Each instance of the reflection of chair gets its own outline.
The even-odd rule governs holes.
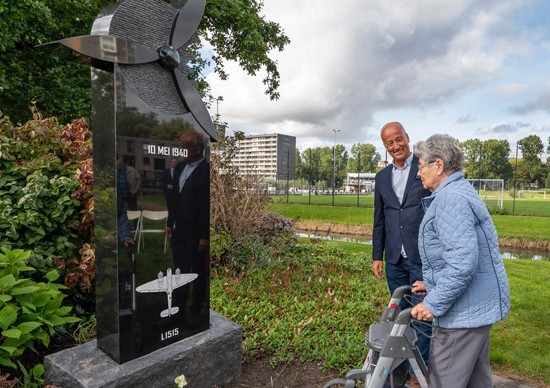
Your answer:
[[[145,246],[143,234],[150,233],[161,233],[165,234],[164,241],[164,254],[167,250],[167,237],[165,233],[165,228],[159,229],[153,229],[145,227],[145,220],[156,221],[167,220],[168,215],[168,211],[155,211],[143,210],[141,213],[141,219],[140,228],[138,232],[138,254],[140,250],[140,245],[143,244],[143,249]]]
[[[133,235],[134,240],[135,240],[138,234],[139,230],[141,226],[141,211],[139,210],[128,210],[127,212],[127,216],[131,226],[134,231],[134,237]],[[134,223],[131,221],[135,221],[136,219],[137,221],[134,227]]]

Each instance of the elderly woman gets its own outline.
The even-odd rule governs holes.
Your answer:
[[[413,308],[412,313],[413,317],[424,320],[434,320],[434,335],[431,342],[429,358],[429,375],[430,387],[453,388],[466,387],[470,388],[493,387],[489,359],[489,335],[492,325],[506,317],[510,307],[509,287],[504,266],[499,250],[497,233],[487,208],[473,188],[465,179],[462,171],[463,153],[456,140],[449,136],[437,134],[415,145],[415,152],[419,158],[419,175],[425,188],[433,193],[422,200],[425,214],[420,227],[419,247],[423,268],[423,282],[413,283],[413,292],[427,293],[424,301]]]

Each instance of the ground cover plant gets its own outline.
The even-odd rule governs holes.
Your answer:
[[[70,315],[73,307],[61,305],[66,295],[62,293],[63,285],[56,283],[59,273],[55,270],[49,270],[39,282],[32,279],[27,274],[36,270],[26,264],[32,252],[18,249],[12,251],[4,248],[0,254],[0,364],[3,370],[18,371],[23,377],[21,383],[25,386],[32,386],[43,383],[42,376],[44,369],[41,363],[33,365],[25,365],[25,357],[30,352],[38,353],[36,349],[38,344],[48,347],[51,339],[58,331],[80,320]]]
[[[386,283],[375,278],[371,273],[370,246],[362,244],[304,241],[291,248],[284,256],[273,258],[271,262],[241,270],[229,265],[212,269],[211,300],[213,309],[244,327],[244,362],[268,357],[273,366],[293,359],[318,362],[325,368],[334,368],[343,373],[352,368],[360,367],[365,354],[364,335],[369,325],[378,319],[389,298]],[[545,350],[550,346],[550,339],[545,322],[550,321],[550,311],[544,307],[549,297],[550,262],[505,260],[510,281],[512,297],[512,312],[509,318],[496,325],[492,333],[491,363],[495,372],[517,378],[550,384],[549,356]],[[527,292],[535,281],[540,285],[531,292]],[[523,315],[527,310],[531,310],[530,315]]]

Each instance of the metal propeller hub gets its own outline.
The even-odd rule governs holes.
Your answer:
[[[159,62],[161,66],[168,70],[173,70],[177,68],[180,64],[180,58],[179,54],[175,48],[166,44],[161,46],[157,50],[159,57]]]

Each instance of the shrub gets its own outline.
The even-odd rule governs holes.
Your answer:
[[[55,118],[43,119],[35,109],[32,120],[19,127],[14,126],[6,117],[0,117],[0,245],[9,248],[19,248],[33,251],[28,262],[39,271],[33,275],[38,277],[56,268],[62,271],[64,276],[60,281],[72,288],[78,287],[78,292],[86,296],[78,298],[90,304],[93,299],[94,266],[87,249],[90,245],[93,233],[93,201],[91,197],[91,188],[93,176],[91,157],[91,135],[83,118],[65,126],[60,126]],[[85,262],[86,271],[81,270]]]
[[[211,160],[211,253],[215,260],[215,264],[223,264],[228,261],[233,262],[239,268],[265,263],[278,256],[282,249],[294,240],[294,226],[291,220],[278,214],[267,211],[266,206],[270,200],[269,196],[262,191],[258,176],[242,175],[232,161],[238,149],[238,142],[244,135],[240,132],[236,132],[233,136],[219,135],[219,141],[213,145]]]

